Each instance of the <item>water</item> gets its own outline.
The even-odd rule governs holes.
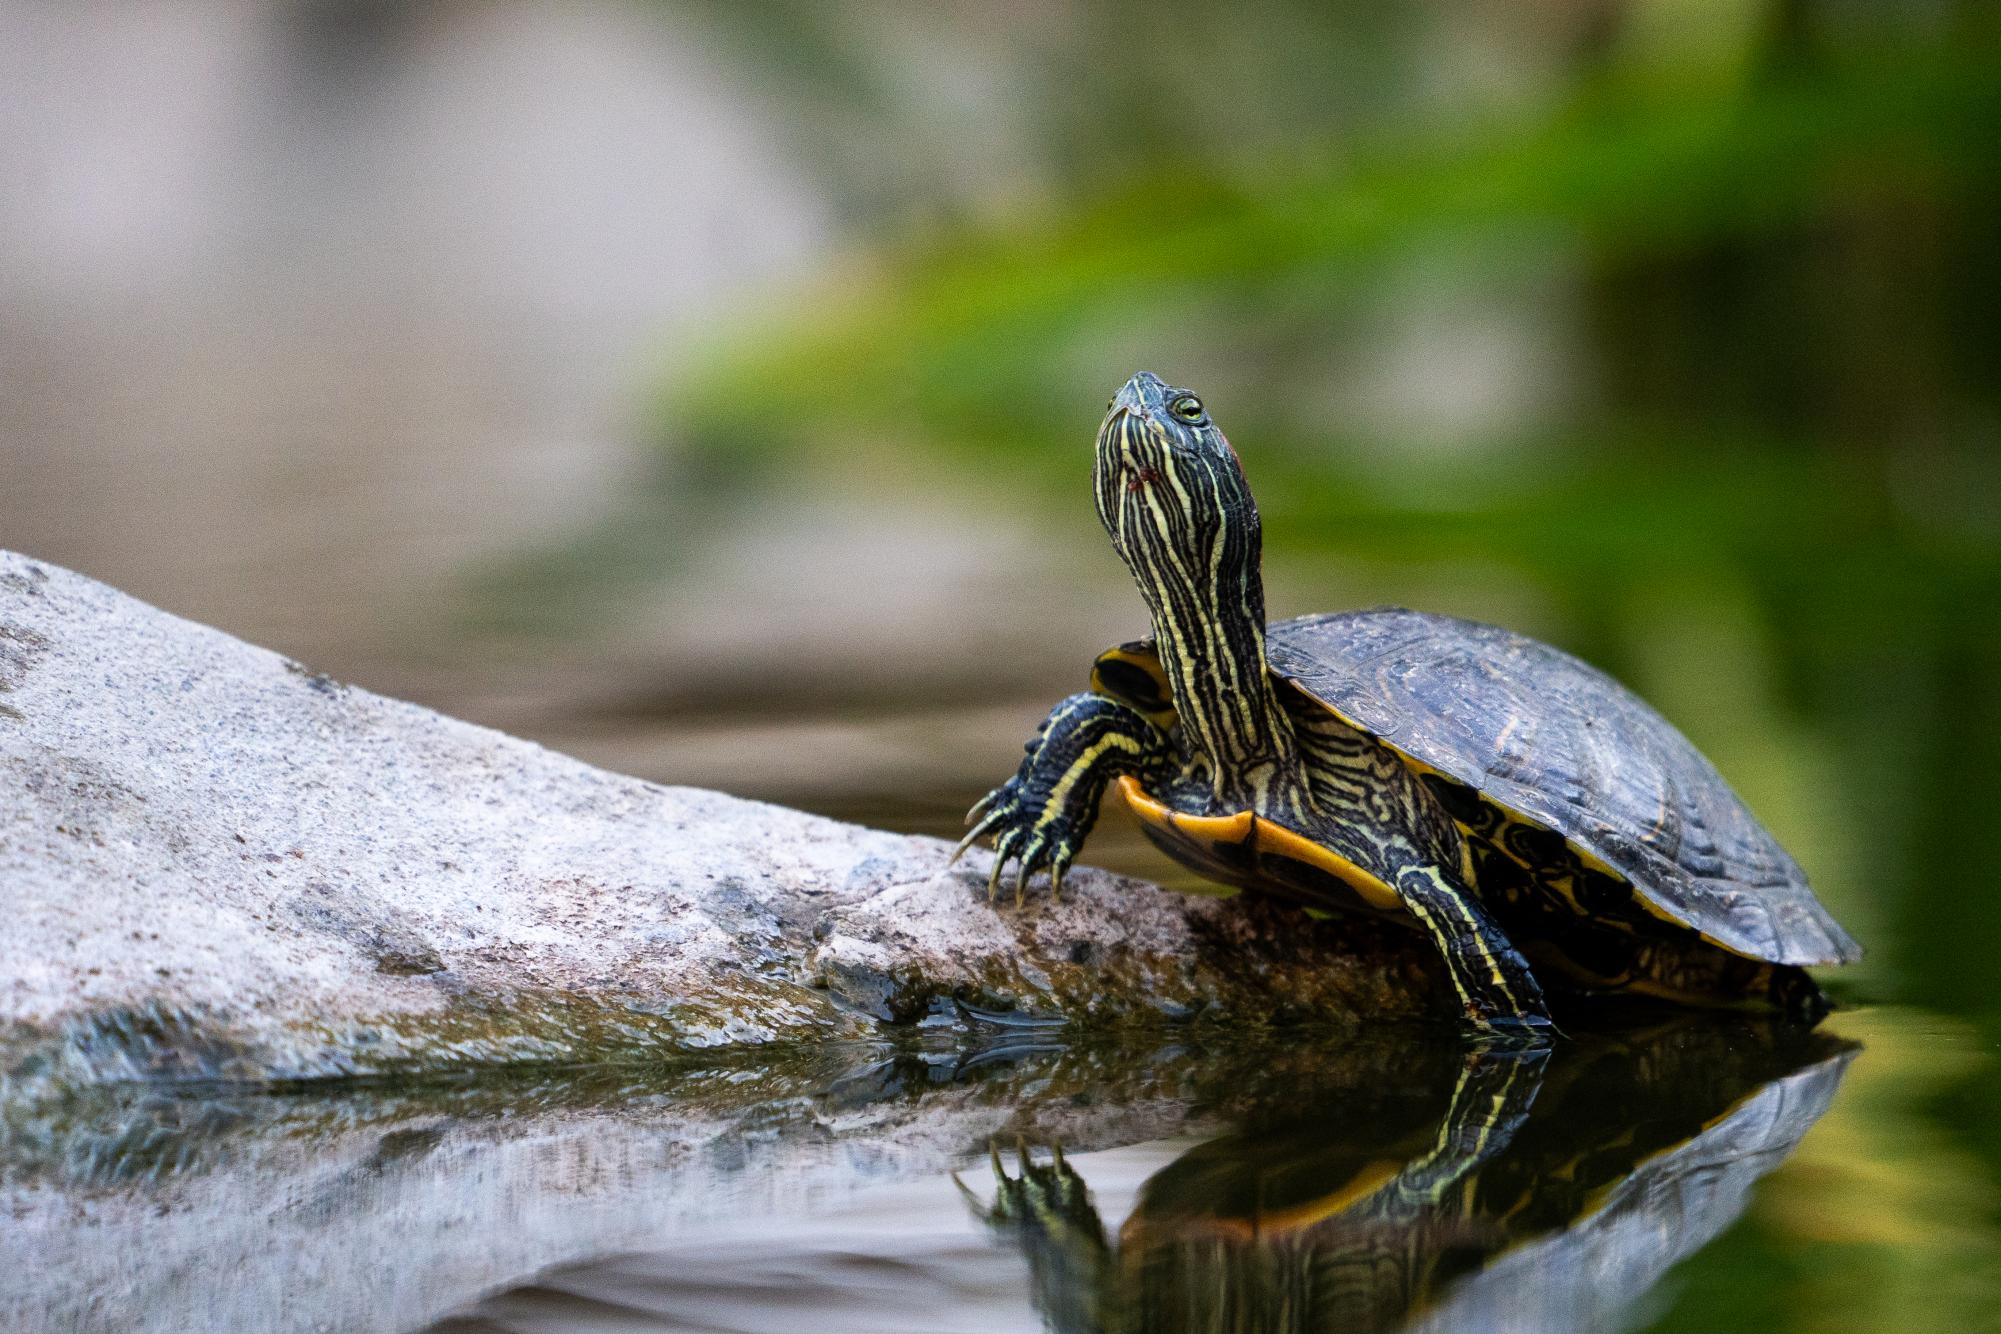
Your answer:
[[[973,1046],[911,1042],[677,1071],[579,1072],[545,1080],[277,1094],[122,1095],[9,1124],[1,1177],[8,1209],[0,1302],[9,1330],[859,1331],[1911,1328],[1912,1304],[1940,1328],[1992,1329],[2001,1280],[1993,1191],[1960,1149],[1943,1098],[1994,1054],[1965,1028],[1912,1009],[1846,1010],[1814,1034],[1685,1014],[1579,1035],[1550,1053],[1474,1048],[1414,1031],[1351,1039],[1185,1033],[1157,1044],[1060,1045],[1000,1032]]]
[[[1004,21],[977,7],[455,6],[409,24],[391,7],[184,4],[137,23],[85,6],[0,18],[20,54],[3,153],[27,188],[3,218],[0,539],[355,680],[651,778],[713,786],[892,828],[946,834],[1099,649],[1145,628],[1090,513],[1085,452],[1103,396],[1142,363],[1197,384],[1228,422],[1264,508],[1273,615],[1395,602],[1511,624],[1612,669],[1684,727],[1795,854],[1870,957],[1828,980],[1846,1007],[1799,1045],[1709,1020],[1589,1037],[1538,1062],[1466,1055],[1432,1036],[1188,1035],[1137,1048],[897,1045],[711,1068],[271,1095],[131,1092],[0,1124],[0,1328],[31,1330],[855,1330],[1456,1328],[1852,1331],[2001,1328],[2001,897],[1986,844],[2001,785],[2001,453],[1997,441],[1995,44],[1978,7],[1755,3],[1668,25],[1649,7],[1041,5]],[[1111,811],[1086,860],[1193,888]],[[1167,30],[1200,77],[1100,54]]]

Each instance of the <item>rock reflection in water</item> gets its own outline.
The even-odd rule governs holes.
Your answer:
[[[1555,1328],[1598,1324],[1739,1214],[1749,1185],[1779,1162],[1828,1104],[1849,1052],[1834,1038],[1777,1039],[1705,1019],[1640,1037],[1586,1037],[1544,1058],[1479,1056],[1408,1030],[1349,1040],[1187,1030],[1163,1046],[1064,1043],[1037,1032],[970,1049],[971,1032],[649,1071],[572,1072],[533,1082],[255,1092],[142,1089],[44,1105],[0,1102],[0,1328],[25,1331],[570,1330],[909,1331],[1320,1329],[1334,1321]],[[1074,1174],[1035,1149],[1036,1171],[1002,1190],[1002,1239],[964,1204],[949,1172],[1016,1140],[1074,1150]],[[1125,1221],[1115,1246],[1091,1206]]]
[[[1271,1108],[1243,1130],[1196,1147],[1151,1177],[1113,1245],[1082,1178],[1059,1152],[1040,1162],[1023,1149],[1012,1171],[995,1155],[996,1192],[973,1211],[1027,1256],[1037,1305],[1049,1328],[1066,1334],[1423,1329],[1597,1329],[1616,1322],[1673,1265],[1710,1241],[1742,1213],[1754,1182],[1778,1165],[1828,1107],[1855,1048],[1832,1038],[1696,1021],[1637,1036],[1591,1039],[1550,1052],[1471,1051],[1448,1072],[1412,1053],[1380,1082]]]

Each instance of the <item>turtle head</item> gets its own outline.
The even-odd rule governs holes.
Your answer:
[[[1291,769],[1293,736],[1266,669],[1260,518],[1238,457],[1196,395],[1144,372],[1133,376],[1113,398],[1097,438],[1093,485],[1099,516],[1150,607],[1156,649],[1169,681],[1180,727],[1193,749],[1208,756],[1216,801],[1233,811],[1257,801],[1263,809]]]
[[[1151,372],[1139,372],[1113,397],[1097,439],[1094,481],[1098,513],[1117,550],[1152,601],[1161,579],[1174,569],[1216,569],[1221,564],[1236,564],[1255,574],[1260,544],[1258,513],[1238,457],[1195,393],[1168,385]]]

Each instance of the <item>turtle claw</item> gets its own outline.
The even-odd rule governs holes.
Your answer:
[[[1012,879],[1017,907],[1025,902],[1029,884],[1039,872],[1049,874],[1052,899],[1060,895],[1061,883],[1097,819],[1099,804],[1114,776],[1131,773],[1166,773],[1173,759],[1167,740],[1148,721],[1122,704],[1097,695],[1078,694],[1060,703],[1024,747],[1024,758],[1014,775],[973,804],[966,817],[968,829],[945,865],[954,865],[969,848],[987,842],[996,853],[988,884],[990,902],[999,898],[1004,877]]]
[[[997,825],[1003,822],[1002,816],[997,812],[987,814],[965,834],[955,847],[946,864],[947,868],[955,865],[978,840],[985,836]],[[991,794],[987,800],[992,801]]]
[[[1066,841],[1058,844],[1048,863],[1051,899],[1053,903],[1059,901],[1064,878],[1073,862],[1076,849],[1072,843]]]
[[[1018,907],[1029,882],[1036,873],[1046,871],[1049,878],[1051,901],[1059,901],[1063,879],[1073,862],[1075,851],[1067,823],[1060,818],[1035,834],[1020,855],[1016,887]]]
[[[1108,777],[1102,774],[1081,782],[1075,773],[1078,737],[1051,737],[1051,725],[1047,721],[1027,746],[1027,756],[1014,776],[972,804],[966,815],[966,833],[944,864],[951,867],[975,844],[991,845],[995,857],[985,882],[988,902],[1000,899],[1003,880],[1013,880],[1017,909],[1029,899],[1029,881],[1048,871],[1051,899],[1063,895],[1063,882],[1096,819]],[[1106,700],[1079,697],[1060,706],[1050,719],[1073,716],[1080,710],[1114,708]]]
[[[974,845],[990,839],[996,855],[988,878],[988,900],[997,901],[1011,861],[1015,863],[1012,877],[1016,907],[1024,905],[1028,883],[1039,871],[1050,871],[1053,891],[1075,857],[1070,820],[1061,814],[1050,820],[1027,793],[1019,774],[977,802],[967,816],[972,825],[956,845],[945,866],[955,865]]]
[[[997,897],[1000,881],[1009,858],[1014,854],[1015,847],[1025,835],[1025,828],[1018,824],[1007,827],[996,839],[994,847],[994,859],[988,883],[988,896],[990,903]],[[1019,907],[1021,896],[1017,889],[1017,905]]]
[[[1060,894],[1061,879],[1074,860],[1075,852],[1067,820],[1060,816],[1051,821],[1017,805],[1003,804],[985,816],[954,853],[953,860],[976,840],[991,833],[993,837],[994,857],[988,881],[989,902],[998,899],[1003,879],[1009,874],[1009,862],[1013,863],[1012,877],[1015,907],[1024,906],[1028,885],[1035,875],[1046,870],[1050,876],[1052,899]]]
[[[990,1139],[987,1146],[996,1193],[991,1205],[982,1206],[962,1181],[959,1187],[983,1221],[996,1226],[1024,1229],[1067,1250],[1079,1246],[1078,1259],[1101,1257],[1105,1250],[1103,1229],[1082,1176],[1068,1162],[1060,1146],[1050,1145],[1050,1161],[1039,1164],[1026,1140],[1018,1135],[1014,1147],[1014,1166],[1011,1172],[996,1141]]]
[[[1021,852],[1015,884],[1016,907],[1021,907],[1024,900],[1026,888],[1031,877],[1047,860],[1049,841],[1045,833],[1038,832],[1032,835],[1027,845]]]

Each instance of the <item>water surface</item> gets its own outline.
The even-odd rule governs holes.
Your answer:
[[[1991,1327],[2001,1245],[1992,1198],[1940,1101],[1991,1058],[1964,1028],[1915,1010],[1848,1010],[1811,1035],[1747,1021],[1657,1013],[1540,1052],[1466,1046],[1438,1035],[1176,1034],[1113,1046],[1060,1044],[1044,1033],[982,1030],[680,1071],[576,1072],[549,1079],[275,1094],[125,1095],[11,1120],[1,1175],[8,1221],[0,1300],[10,1330],[343,1329],[471,1331],[1221,1330],[1907,1328],[1907,1301],[1962,1330]]]

